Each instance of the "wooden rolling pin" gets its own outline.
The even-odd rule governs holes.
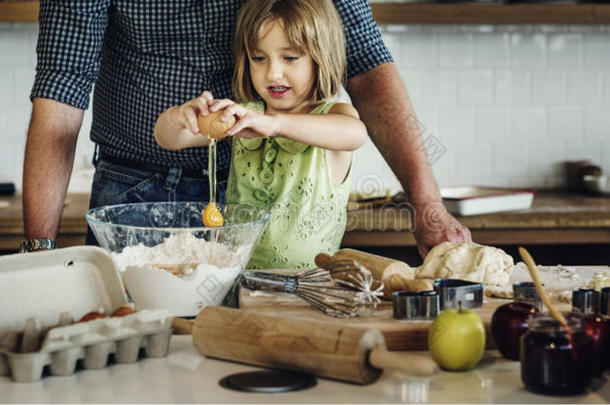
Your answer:
[[[412,376],[422,377],[431,376],[439,370],[429,355],[403,352],[387,352],[383,335],[379,331],[351,327],[335,323],[331,319],[327,322],[229,308],[209,306],[203,309],[196,318],[192,331],[194,344],[199,353],[206,356],[266,367],[279,368],[306,372],[320,376],[363,384],[368,384],[377,380],[384,369],[393,369]]]
[[[340,249],[332,256],[322,253],[317,255],[315,259],[316,265],[321,266],[325,263],[331,260],[354,260],[369,270],[375,279],[383,282],[384,286],[383,292],[385,298],[392,299],[392,294],[397,291],[425,291],[433,289],[433,281],[425,279],[415,279],[415,272],[409,265],[404,262],[352,249]]]

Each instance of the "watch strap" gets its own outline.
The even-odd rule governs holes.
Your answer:
[[[51,250],[56,249],[57,245],[55,239],[45,238],[37,238],[33,239],[25,239],[21,242],[19,251],[22,253],[35,251],[36,250],[42,250],[40,249]]]

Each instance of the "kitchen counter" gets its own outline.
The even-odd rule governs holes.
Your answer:
[[[529,244],[535,245],[556,244],[581,244],[610,243],[610,197],[591,196],[560,191],[541,191],[536,194],[532,206],[527,210],[460,217],[455,217],[471,230],[473,241],[483,244],[496,245],[506,245]],[[342,244],[352,247],[367,246],[415,246],[415,240],[412,233],[411,209],[406,202],[373,209],[360,209],[348,212],[347,231]]]
[[[58,244],[59,247],[64,247],[80,245],[84,245],[87,228],[85,217],[89,202],[89,193],[72,193],[67,196],[64,205],[64,209],[59,231]],[[10,197],[0,196],[0,203],[4,201],[8,202],[8,206],[0,208],[0,251],[16,251],[24,235],[22,208],[22,195],[15,195]]]
[[[463,217],[457,219],[470,228],[474,242],[493,245],[538,244],[581,244],[610,243],[610,197],[587,196],[555,191],[544,191],[536,194],[532,207],[528,210]],[[412,231],[411,211],[406,203],[378,208],[364,208],[348,211],[347,222],[347,231],[343,240],[343,245],[349,247],[372,246],[414,246],[415,242]],[[86,231],[86,222],[84,216],[88,206],[89,195],[83,194],[68,194],[60,227],[59,246],[64,247],[83,244]],[[9,207],[0,208],[0,251],[15,251],[23,236],[23,228],[21,195],[7,197],[0,197],[0,201],[8,201]]]
[[[253,367],[198,356],[189,336],[172,336],[168,357],[160,359],[144,359],[132,364],[114,364],[100,370],[82,370],[68,377],[45,377],[39,382],[27,384],[15,384],[7,377],[0,377],[0,402],[9,403],[228,403],[459,403],[610,403],[610,385],[607,381],[608,375],[595,381],[593,388],[583,395],[575,397],[551,397],[532,394],[525,390],[520,380],[519,363],[503,360],[496,351],[488,352],[480,364],[473,370],[460,373],[443,371],[428,381],[407,380],[396,373],[384,373],[379,381],[369,386],[362,386],[321,379],[316,386],[301,392],[269,395],[229,391],[217,385],[220,379],[232,373],[257,370]]]

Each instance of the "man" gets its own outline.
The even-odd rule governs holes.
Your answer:
[[[96,143],[95,170],[90,206],[140,201],[183,200],[200,200],[209,197],[206,172],[208,154],[203,147],[170,152],[159,148],[152,137],[155,118],[165,109],[197,96],[203,89],[209,89],[216,98],[231,98],[231,46],[236,17],[243,0],[171,0],[151,2],[135,2],[127,0],[43,1],[41,2],[37,73],[32,93],[33,107],[25,153],[23,184],[23,199],[26,240],[22,245],[23,251],[53,248],[73,163],[76,141],[92,87],[95,82],[91,139]],[[445,211],[424,150],[420,146],[420,130],[410,125],[415,116],[406,91],[372,18],[367,1],[334,0],[335,5],[343,21],[347,44],[348,68],[347,90],[373,140],[403,185],[415,210],[416,226],[415,236],[421,256],[441,241],[470,240],[470,232]],[[227,178],[230,152],[225,142],[218,147],[218,177],[221,190]]]

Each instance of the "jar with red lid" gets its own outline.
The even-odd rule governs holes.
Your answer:
[[[521,378],[527,389],[534,392],[549,395],[575,395],[581,393],[590,385],[593,375],[594,353],[591,338],[585,333],[583,318],[580,314],[573,313],[565,314],[568,324],[563,326],[551,316],[545,313],[531,316],[528,331],[522,336],[520,353],[521,369]]]

